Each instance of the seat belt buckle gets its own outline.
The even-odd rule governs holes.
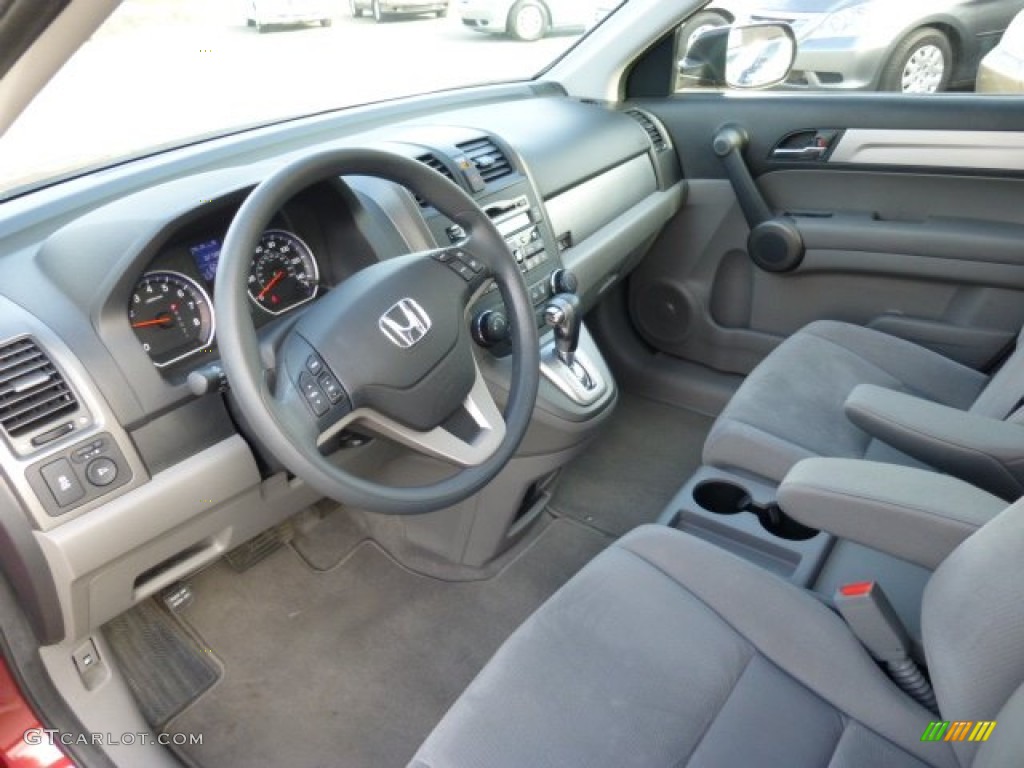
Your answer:
[[[910,642],[907,632],[880,585],[872,580],[841,585],[833,597],[834,605],[860,642],[876,660],[883,662],[901,662],[910,656]]]
[[[910,655],[910,641],[904,626],[879,585],[872,580],[841,585],[833,598],[834,605],[852,632],[875,660],[885,667],[891,680],[907,694],[933,713],[938,713],[938,708],[934,693],[929,681]]]

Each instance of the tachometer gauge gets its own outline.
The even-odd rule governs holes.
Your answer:
[[[319,272],[317,263],[309,247],[297,236],[284,230],[268,230],[262,235],[253,255],[248,282],[248,292],[253,302],[268,313],[279,315],[316,297],[319,287]]]
[[[209,297],[199,284],[182,274],[171,271],[156,271],[145,274],[136,286],[131,297],[128,314],[131,325],[141,344],[156,366],[163,367],[189,356],[209,346],[214,338],[215,328],[213,311]]]

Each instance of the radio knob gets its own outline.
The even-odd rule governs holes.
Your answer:
[[[571,271],[567,269],[557,269],[551,273],[550,280],[551,287],[554,294],[565,293],[575,294],[578,290],[579,284],[577,276]]]
[[[484,347],[491,347],[508,339],[510,332],[508,320],[501,311],[485,310],[477,315],[472,324],[472,335],[477,344]]]

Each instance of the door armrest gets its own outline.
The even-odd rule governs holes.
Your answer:
[[[861,384],[855,388],[845,402],[844,411],[851,422],[872,436],[920,461],[1008,500],[1014,500],[1024,494],[1024,426],[971,413],[876,385]]]
[[[778,504],[786,514],[801,523],[932,569],[938,566],[958,544],[1008,506],[1006,501],[955,478],[922,469],[853,459],[811,458],[799,462],[789,472],[778,489]]]

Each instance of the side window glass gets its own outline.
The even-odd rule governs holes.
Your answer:
[[[701,37],[724,26],[768,23],[789,25],[797,42],[796,58],[785,81],[772,87],[796,91],[875,92],[879,91],[921,95],[948,91],[990,93],[1019,93],[1024,91],[1024,0],[959,0],[943,4],[941,15],[931,3],[897,3],[886,0],[855,0],[851,3],[838,3],[833,0],[807,0],[803,2],[776,2],[761,0],[716,0],[682,24],[679,30],[677,92],[697,88],[722,88],[693,55]],[[800,9],[780,12],[779,7]]]

